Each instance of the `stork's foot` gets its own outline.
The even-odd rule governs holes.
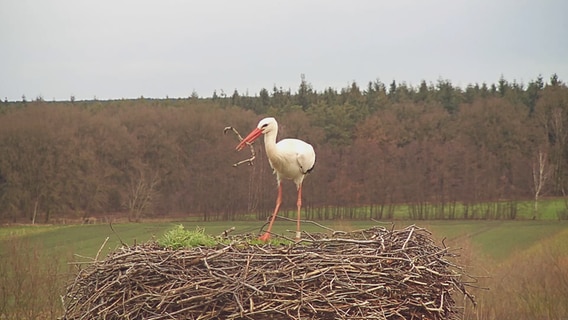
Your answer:
[[[301,231],[297,231],[296,234],[295,241],[297,242],[301,241]]]
[[[260,241],[267,242],[270,240],[270,233],[267,232],[265,233],[261,236],[259,238]]]

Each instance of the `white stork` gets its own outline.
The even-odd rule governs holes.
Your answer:
[[[297,190],[297,224],[296,239],[300,241],[301,235],[300,227],[302,183],[305,177],[314,167],[316,158],[313,147],[309,144],[301,140],[295,139],[284,139],[276,143],[276,139],[278,131],[278,123],[274,118],[270,117],[261,120],[255,129],[246,136],[236,147],[237,151],[242,150],[247,144],[251,143],[255,140],[262,134],[264,134],[264,143],[267,156],[270,164],[273,169],[277,179],[278,191],[275,208],[267,230],[259,239],[266,242],[270,239],[270,235],[271,229],[279,210],[282,200],[282,179],[292,180],[296,184]]]

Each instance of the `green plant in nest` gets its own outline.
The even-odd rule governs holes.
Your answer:
[[[198,227],[194,230],[186,230],[181,224],[166,232],[157,242],[161,246],[167,248],[175,249],[195,247],[205,246],[206,247],[211,247],[216,245],[220,243],[216,238],[210,235],[206,234],[203,228]]]

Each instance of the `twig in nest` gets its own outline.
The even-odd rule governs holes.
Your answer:
[[[225,238],[228,237],[229,233],[233,232],[236,228],[234,226],[230,228],[225,230],[222,232],[221,236]]]
[[[98,259],[102,250],[108,241],[109,240],[109,236],[108,238],[107,236],[105,240],[99,249],[95,257],[95,262],[99,260]]]
[[[334,229],[327,227],[314,221],[308,220],[300,220],[301,223],[309,223],[317,226],[328,231],[332,232],[336,231]],[[282,216],[277,216],[277,218],[284,220],[296,222],[297,221],[296,219],[292,219]]]
[[[112,225],[112,222],[109,222],[109,226],[112,231],[117,237],[123,246],[127,246],[126,245],[122,240],[118,234],[114,229]]]
[[[256,155],[255,151],[254,150],[253,143],[247,143],[249,142],[245,143],[250,147],[251,153],[251,157],[247,159],[237,162],[233,164],[233,167],[236,167],[244,163],[248,163],[249,165],[253,165],[253,160],[255,159]],[[243,139],[241,135],[239,133],[234,127],[229,126],[224,128],[224,134],[228,133],[227,132],[227,131],[232,130],[236,135],[239,140],[240,141],[244,140]]]

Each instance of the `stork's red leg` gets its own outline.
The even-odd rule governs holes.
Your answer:
[[[279,210],[282,200],[282,186],[280,180],[278,183],[278,193],[276,201],[276,205],[270,222],[266,232],[261,236],[260,235],[259,240],[261,240],[265,242],[269,240],[270,238],[270,233],[274,222]]]
[[[300,240],[301,238],[301,234],[300,223],[301,217],[302,195],[301,197],[302,191],[302,186],[301,183],[298,187],[298,191],[297,208],[297,223],[296,240]]]

